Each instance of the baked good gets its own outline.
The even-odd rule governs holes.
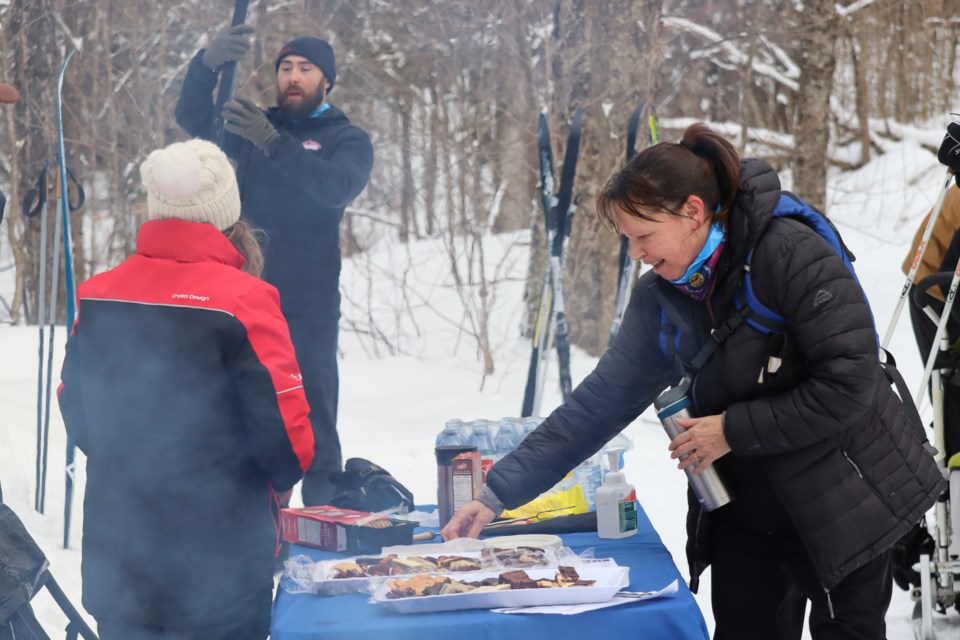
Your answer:
[[[389,589],[387,597],[392,599],[406,597],[416,597],[439,594],[443,585],[450,583],[450,579],[442,576],[418,575],[413,577],[402,580],[391,580],[387,582]]]
[[[365,577],[366,574],[360,565],[354,562],[344,562],[333,565],[331,568],[330,578],[337,579],[341,579],[359,577]]]
[[[561,567],[553,580],[542,579],[533,581],[524,570],[518,570],[503,572],[497,577],[487,578],[481,581],[456,581],[444,576],[418,575],[404,580],[396,579],[387,581],[388,589],[387,598],[392,599],[430,595],[446,595],[462,593],[478,593],[507,590],[553,588],[580,586],[594,586],[595,580],[581,580],[573,567]]]
[[[481,563],[475,559],[458,556],[451,556],[441,555],[436,560],[438,567],[443,570],[458,572],[463,571],[474,571],[481,569]]]

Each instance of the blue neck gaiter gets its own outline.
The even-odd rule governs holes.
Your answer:
[[[724,232],[718,223],[714,222],[711,226],[707,240],[697,256],[688,268],[684,275],[677,279],[670,280],[671,283],[679,285],[687,283],[694,274],[700,271],[705,264],[724,240]]]

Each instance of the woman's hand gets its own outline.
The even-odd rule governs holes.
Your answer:
[[[440,534],[445,541],[463,537],[477,538],[484,527],[494,519],[496,515],[493,511],[478,500],[473,500],[457,511],[446,526],[441,530]]]
[[[714,415],[698,418],[678,418],[676,423],[685,428],[684,432],[676,436],[670,443],[671,458],[680,458],[691,453],[678,464],[678,468],[685,469],[692,465],[697,465],[693,471],[695,475],[700,473],[715,461],[731,451],[723,433],[723,415]]]

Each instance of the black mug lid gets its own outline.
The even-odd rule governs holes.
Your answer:
[[[451,464],[452,459],[461,453],[476,451],[479,449],[474,445],[445,445],[434,448],[438,464],[442,466],[446,466]]]

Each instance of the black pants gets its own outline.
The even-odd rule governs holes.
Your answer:
[[[712,561],[712,604],[716,625],[714,640],[800,640],[802,633],[806,601],[811,603],[809,626],[813,640],[885,640],[885,616],[892,593],[889,550],[853,573],[826,594],[816,575],[806,553],[795,534],[774,535],[761,533],[723,521],[710,523],[710,553]]]
[[[336,319],[285,313],[302,375],[306,397],[310,407],[310,418],[315,441],[315,452],[312,464],[305,474],[302,487],[302,496],[305,507],[328,504],[334,493],[334,486],[330,479],[330,473],[342,469],[341,449],[337,429],[338,388],[339,384],[337,358],[338,325]]]

